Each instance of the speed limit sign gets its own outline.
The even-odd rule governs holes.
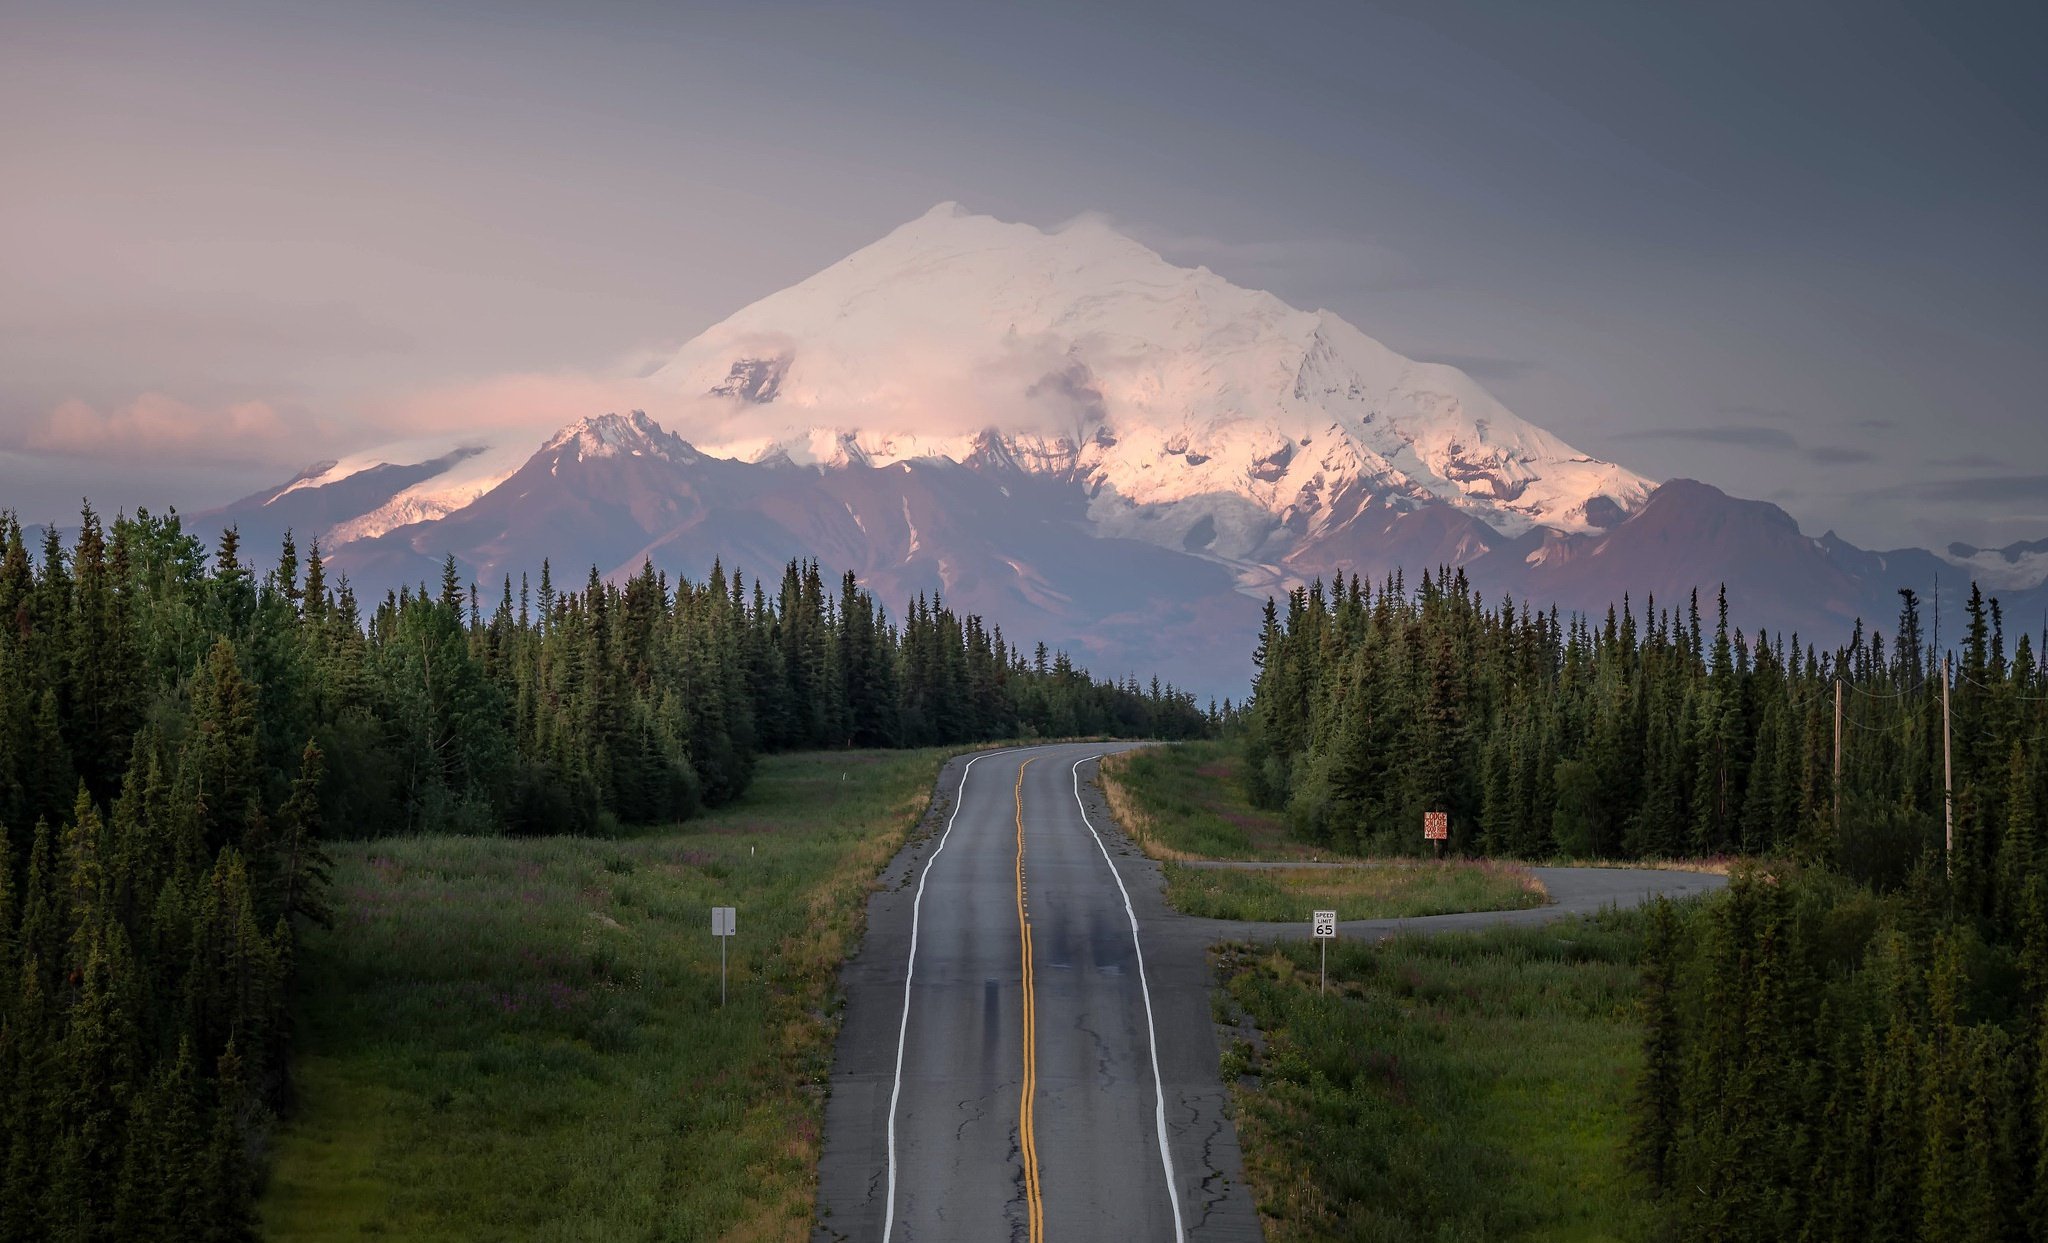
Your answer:
[[[1321,953],[1320,980],[1320,993],[1327,994],[1327,942],[1336,937],[1336,926],[1337,912],[1333,910],[1317,910],[1313,912],[1312,927],[1312,936],[1318,940]]]

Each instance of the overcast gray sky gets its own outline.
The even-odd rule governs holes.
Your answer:
[[[0,504],[40,519],[96,504],[205,507],[338,452],[389,439],[421,395],[514,373],[609,374],[675,346],[747,302],[798,280],[943,200],[1044,226],[1096,210],[1170,257],[1344,316],[1402,352],[1466,366],[1520,413],[1590,452],[1658,477],[1688,475],[1787,506],[1813,534],[1831,527],[1863,546],[2048,538],[2048,424],[2039,372],[2048,313],[2048,91],[2035,59],[2048,31],[2039,5],[1224,4],[393,4],[0,3]]]

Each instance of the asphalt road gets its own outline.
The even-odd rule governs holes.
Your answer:
[[[1659,896],[1679,899],[1718,891],[1728,883],[1724,875],[1673,870],[1608,867],[1531,867],[1550,895],[1550,903],[1540,907],[1503,911],[1458,913],[1393,919],[1344,921],[1337,926],[1341,937],[1380,940],[1403,934],[1477,930],[1502,925],[1535,925],[1570,916],[1595,913],[1606,908],[1632,908]],[[1168,912],[1164,931],[1173,942],[1267,941],[1308,935],[1305,923],[1274,923],[1204,919]],[[1254,869],[1283,868],[1339,868],[1351,865],[1331,863],[1232,863],[1196,864],[1195,866]],[[1157,865],[1136,857],[1135,847],[1126,847],[1132,856],[1118,862],[1132,872],[1144,872],[1147,883],[1157,884]],[[1125,883],[1137,885],[1135,875]]]
[[[1129,744],[1070,744],[985,753],[948,764],[924,828],[884,872],[860,951],[842,970],[848,1005],[837,1045],[820,1170],[816,1240],[917,1241],[1260,1240],[1219,1073],[1205,947],[1216,941],[1306,936],[1307,924],[1267,925],[1192,919],[1166,910],[1157,866],[1121,837],[1092,785],[1093,758]],[[1344,923],[1343,937],[1524,923],[1716,887],[1722,878],[1688,873],[1593,869],[1539,869],[1555,903],[1539,910]]]

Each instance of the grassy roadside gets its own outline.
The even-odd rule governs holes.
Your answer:
[[[1106,757],[1101,764],[1101,785],[1115,819],[1148,856],[1164,861],[1168,905],[1182,913],[1213,918],[1267,921],[1305,920],[1315,909],[1336,909],[1340,919],[1408,917],[1456,911],[1513,909],[1544,904],[1548,897],[1531,873],[1511,865],[1479,861],[1363,861],[1322,851],[1291,839],[1280,815],[1251,806],[1237,776],[1241,759],[1234,747],[1224,742],[1194,742],[1135,750]],[[1203,860],[1282,862],[1339,861],[1362,864],[1347,869],[1196,869],[1178,865]]]
[[[1169,905],[1183,913],[1221,919],[1267,921],[1307,920],[1315,909],[1334,909],[1339,920],[1405,918],[1452,912],[1510,910],[1544,905],[1549,897],[1540,882],[1524,868],[1490,861],[1420,862],[1368,864],[1338,869],[1209,869],[1168,862],[1164,867]]]
[[[1343,861],[1367,858],[1294,840],[1281,813],[1252,806],[1241,783],[1242,756],[1230,741],[1199,741],[1147,748],[1105,757],[1101,766],[1105,796],[1120,824],[1148,856],[1163,861],[1229,860],[1242,861]],[[1726,857],[1629,860],[1559,858],[1520,860],[1523,865],[1677,870],[1726,874],[1734,861]]]
[[[1652,1233],[1652,1206],[1624,1160],[1628,1096],[1642,1057],[1635,1013],[1643,917],[1624,912],[1546,926],[1396,940],[1373,946],[1338,941],[1330,953],[1331,994],[1318,996],[1316,947],[1305,942],[1256,951],[1227,947],[1217,952],[1224,987],[1218,1005],[1245,1034],[1223,1055],[1226,1078],[1242,1074],[1233,1093],[1246,1167],[1271,1243],[1340,1238],[1365,1240],[1642,1239]]]
[[[1281,815],[1250,806],[1238,775],[1243,760],[1235,747],[1226,742],[1206,741],[1143,748],[1105,757],[1100,766],[1105,798],[1122,828],[1151,857],[1167,861],[1219,859],[1269,861],[1344,858],[1300,843],[1291,838]]]
[[[869,884],[922,814],[946,751],[770,756],[743,803],[687,824],[627,840],[422,837],[335,845],[336,930],[312,939],[303,966],[296,1112],[282,1131],[260,1213],[269,1238],[800,1239],[807,1237],[835,1017],[830,1012],[838,965],[858,938]],[[712,904],[737,906],[729,1007],[718,1009],[718,950],[707,917]]]
[[[1562,856],[1552,859],[1538,861],[1531,866],[1675,871],[1728,876],[1742,858],[1738,856],[1719,856],[1642,859],[1608,859]]]
[[[1656,1224],[1648,1192],[1624,1161],[1630,1093],[1642,1058],[1636,1011],[1643,919],[1639,913],[1611,913],[1542,926],[1330,946],[1331,995],[1317,994],[1317,945],[1304,940],[1266,949],[1226,946],[1216,950],[1218,1019],[1225,1024],[1223,1063],[1246,1165],[1270,1243],[1338,1238],[1385,1241],[1630,1240],[1652,1238]],[[1520,867],[1406,860],[1342,869],[1208,869],[1183,866],[1202,858],[1277,861],[1307,859],[1311,849],[1288,840],[1282,817],[1248,806],[1228,744],[1207,743],[1150,749],[1105,761],[1103,786],[1115,815],[1148,854],[1166,861],[1169,903],[1186,912],[1224,917],[1295,920],[1317,907],[1335,907],[1345,919],[1533,904]]]

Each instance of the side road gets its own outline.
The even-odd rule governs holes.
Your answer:
[[[1727,885],[1726,875],[1678,870],[1590,867],[1530,867],[1552,899],[1542,907],[1501,911],[1454,913],[1396,919],[1344,921],[1337,926],[1341,937],[1380,940],[1406,933],[1430,934],[1481,929],[1504,925],[1534,925],[1611,908],[1629,909],[1661,896],[1676,900],[1716,892]],[[1263,942],[1308,936],[1308,921],[1281,923],[1202,919],[1165,910],[1162,924],[1179,936],[1190,936],[1209,944],[1221,941]],[[1129,886],[1163,884],[1158,863],[1146,857],[1119,830],[1113,852]],[[1181,866],[1247,868],[1341,868],[1347,864],[1250,864],[1197,862]]]

